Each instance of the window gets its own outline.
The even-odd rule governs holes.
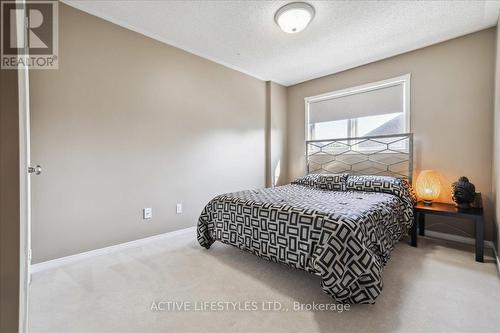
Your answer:
[[[334,139],[406,133],[410,131],[409,109],[410,75],[408,74],[403,76],[386,80],[306,98],[306,114],[307,140],[313,140]]]

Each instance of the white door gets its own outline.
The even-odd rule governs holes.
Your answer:
[[[28,320],[28,303],[30,276],[31,254],[31,239],[30,235],[31,213],[30,150],[30,131],[29,94],[29,74],[27,69],[20,69],[18,78],[19,86],[19,108],[20,138],[20,236],[20,287],[19,332],[27,332]]]
[[[29,294],[31,255],[31,184],[30,178],[34,175],[38,175],[42,172],[40,167],[32,167],[30,157],[30,128],[29,73],[28,68],[24,66],[18,68],[19,109],[20,157],[20,276],[19,293],[20,297],[19,302],[19,332],[23,333],[28,332]],[[17,30],[17,38],[27,39],[26,11],[23,15],[16,16]],[[17,2],[23,3],[23,0]],[[29,56],[25,55],[26,59]]]

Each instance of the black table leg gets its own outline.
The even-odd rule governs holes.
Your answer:
[[[417,247],[417,222],[418,224],[417,216],[420,214],[416,212],[414,214],[414,220],[412,226],[410,230],[410,245],[414,247]]]
[[[482,217],[477,217],[474,219],[475,223],[475,253],[476,261],[479,262],[484,262],[484,257],[483,259],[484,253],[484,221]]]
[[[419,235],[424,236],[425,234],[425,214],[420,212],[418,214]]]

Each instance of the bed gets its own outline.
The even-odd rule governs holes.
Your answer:
[[[307,174],[287,185],[264,189],[243,191],[219,195],[210,201],[203,210],[198,221],[197,236],[199,244],[208,249],[216,240],[239,248],[266,259],[291,266],[321,276],[321,288],[339,303],[374,303],[383,288],[382,272],[396,243],[413,227],[413,207],[415,203],[415,196],[411,187],[412,161],[412,134],[343,139],[306,141]]]

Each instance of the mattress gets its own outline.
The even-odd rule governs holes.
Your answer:
[[[197,236],[199,244],[208,249],[216,240],[234,246],[263,258],[313,273],[321,277],[321,288],[339,303],[374,303],[383,288],[382,272],[396,243],[408,232],[413,222],[414,195],[409,184],[401,180],[389,177],[358,178],[350,176],[340,190],[321,190],[316,182],[297,183],[273,188],[235,192],[217,196],[205,206],[198,221]]]

